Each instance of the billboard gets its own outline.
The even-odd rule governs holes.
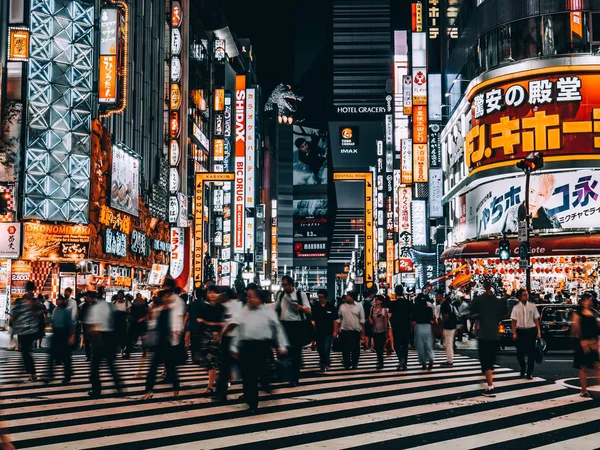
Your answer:
[[[413,184],[413,150],[412,139],[403,139],[402,142],[401,167],[401,184]]]
[[[532,214],[532,229],[537,230],[548,230],[587,229],[598,226],[600,215],[600,170],[577,170],[548,173],[532,174],[530,182],[530,214]],[[479,186],[466,194],[464,198],[466,217],[458,226],[463,228],[459,234],[464,239],[477,238],[500,233],[514,234],[518,233],[518,208],[525,199],[525,176],[519,176],[493,181]]]
[[[309,200],[294,200],[293,221],[293,232],[294,238],[304,238],[327,237],[327,211],[328,203],[327,199],[313,199]]]
[[[293,164],[293,185],[310,185],[327,184],[328,168],[327,157],[329,150],[329,144],[326,131],[322,130],[295,125],[293,129],[294,133]]]
[[[58,225],[35,223],[24,223],[24,231],[23,258],[30,260],[57,259],[66,259],[71,261],[88,258],[89,253],[89,247],[91,231],[90,227],[79,225]]]
[[[110,206],[131,215],[138,216],[139,186],[139,160],[119,147],[113,145],[112,158],[111,195],[110,200]]]
[[[332,161],[335,171],[354,170],[363,171],[368,167],[377,165],[377,141],[385,140],[385,124],[383,120],[378,122],[342,121],[329,123],[330,138]]]
[[[572,155],[584,155],[582,159],[599,159],[600,140],[594,133],[598,128],[597,121],[600,116],[600,109],[596,108],[600,101],[600,92],[597,88],[600,82],[600,74],[584,66],[566,66],[533,70],[492,79],[475,87],[468,95],[471,105],[472,127],[465,138],[465,163],[470,170],[510,165],[526,156],[533,151],[542,151],[547,161],[572,160]]]
[[[236,78],[235,117],[235,166],[234,171],[235,175],[234,188],[234,205],[235,215],[234,222],[235,226],[234,241],[234,253],[241,254],[245,253],[244,240],[245,226],[244,222],[245,214],[245,196],[246,156],[246,77],[239,74]]]
[[[246,187],[245,194],[245,208],[253,208],[255,205],[255,147],[255,126],[256,120],[255,116],[256,112],[256,93],[255,89],[247,89],[246,94],[246,156],[246,170],[245,183]]]

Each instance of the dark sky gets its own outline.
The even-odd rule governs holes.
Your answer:
[[[294,12],[295,6],[293,1],[285,0],[258,0],[254,1],[244,0],[223,0],[222,4],[231,30],[238,38],[249,38],[252,43],[257,63],[257,74],[259,84],[263,86],[263,94],[268,96],[276,85],[282,82],[288,84],[293,83],[294,67],[294,47],[295,25]]]

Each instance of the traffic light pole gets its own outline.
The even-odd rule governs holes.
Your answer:
[[[531,170],[526,170],[525,175],[526,175],[525,186],[525,209],[526,213],[527,233],[527,250],[526,259],[527,263],[526,272],[526,289],[529,295],[531,292],[531,257],[530,235],[531,217],[529,208],[530,194],[530,182]]]

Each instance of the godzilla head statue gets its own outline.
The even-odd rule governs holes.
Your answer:
[[[276,105],[280,115],[292,116],[298,109],[298,102],[302,101],[303,97],[296,94],[292,91],[291,86],[283,84],[279,84],[272,92],[265,105],[265,112],[274,111]]]

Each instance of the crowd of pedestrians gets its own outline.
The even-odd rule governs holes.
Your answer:
[[[31,350],[44,333],[46,315],[52,330],[51,346],[46,373],[40,376],[42,383],[52,383],[57,363],[63,366],[63,384],[69,384],[73,376],[71,353],[77,347],[85,348],[86,360],[91,362],[89,395],[95,399],[102,395],[100,365],[106,364],[112,376],[117,394],[124,395],[124,385],[115,361],[118,356],[127,360],[141,342],[142,352],[138,375],[147,367],[144,400],[152,399],[156,382],[164,381],[172,386],[174,397],[178,397],[181,385],[177,367],[190,359],[208,372],[208,383],[203,395],[219,402],[227,400],[228,389],[232,380],[242,377],[243,398],[252,414],[258,411],[259,385],[264,392],[270,393],[272,381],[277,378],[293,387],[301,383],[302,352],[311,346],[318,351],[320,369],[323,374],[331,370],[331,351],[342,352],[342,366],[346,371],[359,368],[361,352],[372,350],[377,354],[376,371],[383,370],[385,361],[395,352],[398,371],[407,370],[409,345],[415,348],[422,371],[433,371],[436,339],[443,343],[446,358],[441,367],[452,367],[457,329],[477,335],[480,364],[487,386],[481,395],[495,397],[493,374],[499,342],[498,324],[510,316],[522,376],[532,379],[535,365],[535,345],[540,336],[540,315],[524,289],[516,293],[519,301],[508,316],[507,302],[495,294],[489,281],[484,281],[484,291],[469,303],[455,302],[442,291],[436,291],[433,299],[427,294],[405,294],[404,286],[396,286],[394,299],[370,290],[361,302],[357,291],[350,290],[341,298],[331,301],[326,290],[318,290],[316,299],[311,302],[307,293],[297,289],[292,278],[285,275],[281,281],[281,290],[273,296],[250,283],[242,296],[209,282],[199,289],[187,304],[173,280],[167,279],[162,289],[149,301],[138,294],[134,297],[119,291],[109,302],[105,292],[85,291],[77,301],[69,288],[59,297],[50,316],[47,307],[35,297],[33,283],[27,284],[27,293],[17,302],[12,311],[11,326],[17,336],[25,370],[31,382],[39,380]],[[582,395],[587,396],[587,374],[590,369],[598,370],[598,328],[591,307],[591,298],[583,297],[580,310],[575,317],[573,330],[576,343],[575,366],[580,372]]]

